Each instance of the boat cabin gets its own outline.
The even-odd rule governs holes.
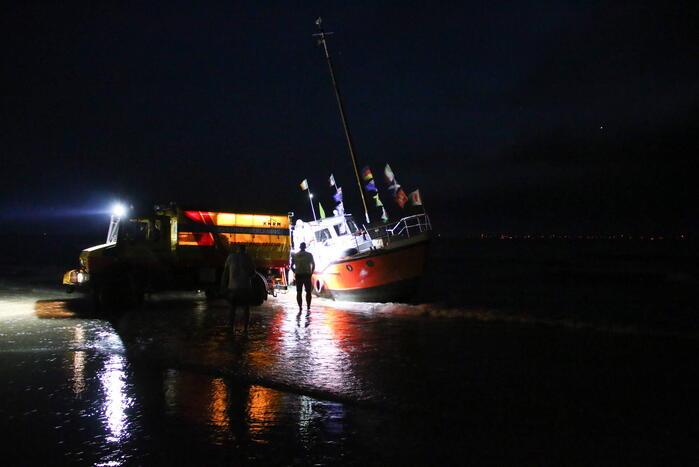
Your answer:
[[[317,269],[322,270],[324,266],[341,257],[353,255],[365,251],[370,250],[373,246],[370,236],[358,226],[350,214],[342,216],[334,216],[308,222],[297,220],[294,227],[292,236],[293,240],[292,251],[297,252],[301,242],[306,242],[307,250],[314,255]]]
[[[316,264],[316,271],[322,271],[334,261],[370,251],[387,247],[391,245],[397,246],[401,243],[415,241],[416,235],[425,234],[431,230],[429,219],[425,214],[416,215],[403,218],[396,223],[364,226],[360,229],[351,215],[347,214],[342,216],[334,216],[307,222],[297,220],[292,232],[292,253],[298,252],[300,243],[305,242],[308,251],[313,254]]]

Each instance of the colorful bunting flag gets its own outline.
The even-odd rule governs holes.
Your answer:
[[[388,216],[384,207],[382,205],[382,212],[381,219],[385,222],[389,221],[388,220]]]
[[[411,204],[414,206],[421,206],[422,204],[421,195],[420,197],[419,189],[414,190],[416,191],[411,192],[409,196],[410,198]]]
[[[395,180],[395,178],[394,174],[391,169],[389,164],[387,163],[384,170],[384,173],[386,181],[389,185],[393,184]]]
[[[320,218],[322,219],[326,217],[326,215],[321,203],[319,201],[319,210]]]
[[[305,191],[306,190],[308,189],[308,184],[307,179],[304,179],[300,184],[301,189]]]
[[[343,200],[342,187],[338,187],[335,194],[333,196],[334,201],[338,203],[341,203]]]
[[[375,199],[376,205],[378,207],[383,207],[383,203],[381,201],[378,193],[372,197]]]
[[[378,192],[378,190],[375,185],[373,178],[371,181],[370,179],[366,185],[365,184],[365,189],[370,192]]]
[[[390,190],[394,197],[395,197],[398,191],[401,187],[401,185],[397,183],[397,182],[394,178],[392,182],[388,187],[389,191]]]
[[[335,186],[336,184],[333,173],[331,174],[329,178],[329,185],[331,186]]]
[[[408,198],[404,191],[401,189],[399,189],[395,197],[396,202],[402,209],[407,202],[408,202]]]
[[[337,215],[341,216],[344,215],[344,206],[342,202],[339,202],[336,207]]]
[[[392,170],[389,164],[387,163],[384,170],[385,179],[388,184],[388,188],[392,194],[397,203],[402,207],[401,201],[399,201],[398,195],[400,188],[401,190],[401,186],[397,181],[395,175]]]
[[[364,181],[368,182],[373,179],[373,175],[369,167],[367,166],[365,166],[362,170],[362,177]]]

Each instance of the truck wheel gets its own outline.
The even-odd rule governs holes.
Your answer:
[[[127,288],[128,298],[131,303],[137,306],[143,305],[144,301],[145,293],[142,286],[140,284],[138,279],[134,273],[130,273],[128,276],[126,287]]]
[[[113,287],[109,287],[102,284],[93,287],[91,293],[91,297],[94,310],[98,313],[101,314],[108,312],[114,305],[115,295]]]
[[[95,286],[91,288],[90,293],[89,293],[93,308],[97,313],[101,313],[103,310],[103,288],[100,286]]]
[[[256,306],[262,305],[266,301],[268,296],[266,282],[264,278],[260,273],[256,273],[252,280],[253,303],[251,305]]]

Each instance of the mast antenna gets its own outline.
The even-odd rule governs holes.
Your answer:
[[[320,32],[312,35],[319,38],[318,44],[323,46],[326,59],[328,65],[336,99],[338,106],[344,131],[356,178],[363,206],[367,225],[370,221],[367,206],[365,198],[357,165],[353,142],[345,112],[343,103],[335,75],[331,58],[327,47],[326,36],[334,33],[330,32],[325,32],[322,25],[322,19],[320,16],[315,22]]]

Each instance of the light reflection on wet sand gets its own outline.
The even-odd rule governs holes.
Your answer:
[[[262,450],[266,446],[276,449],[295,446],[302,452],[307,452],[330,440],[343,438],[345,410],[343,404],[321,401],[307,396],[284,393],[261,385],[244,385],[221,378],[170,369],[164,372],[164,385],[167,396],[166,401],[171,415],[179,419],[185,419],[199,426],[211,445],[228,446],[233,442],[238,446],[259,446]]]
[[[247,407],[247,420],[249,433],[252,440],[259,442],[267,442],[263,435],[277,424],[281,415],[284,411],[284,407],[282,393],[263,386],[250,386],[249,389]]]
[[[278,429],[281,420],[288,417],[288,413],[296,410],[294,399],[299,396],[286,396],[281,392],[267,387],[256,385],[243,385],[222,378],[171,369],[164,372],[164,388],[166,396],[165,402],[171,415],[185,418],[207,430],[209,442],[218,445],[222,445],[233,440],[247,439],[251,442],[265,444],[270,442],[270,432]],[[302,420],[307,424],[310,417],[310,412]]]
[[[388,460],[460,456],[479,450],[500,453],[503,441],[527,439],[520,451],[533,457],[546,447],[596,464],[595,450],[611,448],[603,434],[584,439],[591,426],[605,426],[624,446],[643,451],[645,446],[687,444],[687,435],[665,420],[664,413],[684,414],[679,407],[694,399],[680,391],[688,386],[662,384],[697,372],[689,363],[695,347],[675,345],[673,366],[666,365],[661,356],[668,343],[605,335],[580,335],[546,327],[489,326],[479,321],[427,316],[418,308],[379,307],[315,302],[310,316],[296,317],[296,308],[290,300],[273,300],[253,311],[249,332],[231,325],[228,307],[196,297],[154,299],[145,309],[123,310],[107,319],[93,315],[75,300],[13,297],[11,313],[4,318],[0,309],[2,369],[8,380],[3,394],[9,408],[2,413],[9,443],[22,447],[22,462],[39,464],[48,457],[72,464],[116,465],[187,464],[330,464],[369,459],[384,463]],[[628,400],[645,401],[648,394],[660,394],[661,390],[679,392],[678,403],[660,402],[641,413]],[[669,435],[658,437],[648,428],[662,425]],[[644,427],[627,436],[621,430],[631,426]],[[598,381],[611,391],[597,396]],[[576,410],[571,410],[568,400],[576,400]]]
[[[86,386],[85,379],[85,366],[86,352],[83,350],[75,350],[73,354],[72,366],[73,372],[72,380],[73,384],[73,390],[77,397],[84,391]],[[78,324],[73,329],[74,334],[73,341],[78,348],[83,348],[85,341],[85,337],[82,325]]]
[[[248,354],[247,367],[254,373],[272,381],[291,384],[303,393],[303,388],[338,395],[344,395],[348,389],[358,390],[357,377],[354,373],[351,361],[350,349],[346,343],[359,338],[357,324],[351,316],[346,316],[336,309],[314,307],[310,313],[304,312],[301,316],[297,315],[295,308],[283,303],[277,302],[263,312],[273,313],[268,323],[261,323],[257,331],[262,339],[249,342],[247,348]]]
[[[158,426],[142,426],[144,408],[139,401],[139,391],[133,386],[147,374],[129,371],[130,361],[153,365],[148,373],[159,372],[158,398],[151,389],[146,394],[152,411],[154,401],[161,401],[155,410],[176,426],[183,424],[194,427],[195,438],[203,435],[207,445],[230,449],[235,445],[242,456],[260,456],[259,451],[245,453],[257,445],[277,449],[281,446],[294,450],[323,452],[318,443],[333,439],[339,442],[346,438],[346,408],[343,403],[323,401],[323,397],[348,399],[362,393],[364,384],[352,361],[357,341],[362,339],[361,315],[330,307],[315,307],[297,319],[294,307],[281,300],[273,300],[253,311],[252,323],[247,333],[231,325],[228,307],[199,300],[164,299],[145,310],[124,310],[109,321],[93,318],[71,300],[42,300],[35,302],[35,316],[44,327],[58,332],[55,342],[69,352],[70,390],[74,401],[84,401],[77,423],[82,424],[96,416],[102,428],[92,427],[88,451],[100,452],[99,465],[120,465],[134,460],[123,446],[143,444],[143,439],[160,436]]]
[[[84,374],[85,370],[86,351],[74,351],[72,364],[73,368],[73,375],[72,379],[73,385],[73,390],[77,397],[85,390],[86,386]]]
[[[128,421],[125,412],[133,403],[133,398],[127,395],[125,389],[126,385],[124,367],[124,358],[119,355],[111,355],[105,363],[103,368],[99,375],[99,379],[101,384],[104,395],[104,401],[100,411],[101,417],[108,428],[110,435],[106,440],[110,442],[124,442],[124,438],[129,435],[128,426]]]
[[[230,421],[227,413],[228,405],[228,392],[225,383],[222,378],[213,378],[211,381],[211,399],[208,408],[209,417],[212,426],[226,430],[230,427]]]

